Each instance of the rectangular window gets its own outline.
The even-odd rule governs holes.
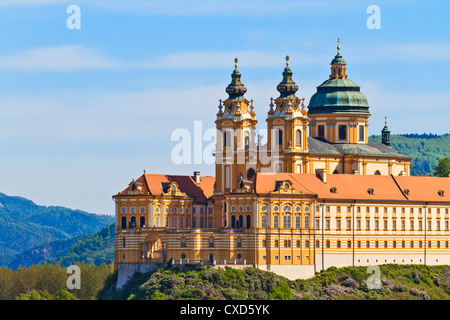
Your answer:
[[[326,242],[326,248],[330,248],[330,242],[328,239]]]
[[[345,125],[339,125],[338,128],[338,134],[339,140],[347,140],[347,126]]]
[[[364,135],[364,127],[365,126],[361,125],[359,127],[359,139],[360,141],[364,141],[365,140]]]
[[[366,230],[370,230],[370,221],[368,218],[366,221]]]
[[[341,229],[341,221],[342,220],[338,219],[336,221],[336,229],[339,230]]]
[[[305,241],[305,247],[308,248],[309,248],[309,241],[307,241],[309,240]]]
[[[276,241],[274,243],[276,248],[278,248],[278,240],[274,240]]]
[[[370,248],[370,241],[366,241],[366,248]]]
[[[340,248],[341,247],[341,243],[338,239],[337,244],[337,248]]]
[[[330,230],[330,221],[328,218],[326,221],[326,229],[329,230]]]
[[[325,137],[325,129],[324,125],[319,125],[318,128],[318,137]]]
[[[347,241],[347,247],[350,248],[351,248],[351,241]]]
[[[347,219],[347,230],[350,230],[351,228],[351,220],[349,219]]]
[[[265,247],[266,247],[266,240],[262,240],[262,246]]]

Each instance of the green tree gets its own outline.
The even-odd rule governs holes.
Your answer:
[[[440,159],[437,165],[437,166],[434,167],[434,173],[432,173],[436,176],[443,177],[447,177],[450,173],[450,157],[447,157]]]

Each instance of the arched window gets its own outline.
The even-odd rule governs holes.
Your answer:
[[[169,220],[167,215],[165,218],[165,227],[167,228],[169,225]]]
[[[296,132],[296,145],[299,146],[301,145],[301,132],[302,131],[298,130]]]
[[[145,227],[145,218],[146,217],[142,216],[140,218],[140,225],[141,229],[143,227]]]
[[[231,218],[231,227],[234,228],[236,227],[236,217],[233,215]]]
[[[276,215],[274,217],[274,228],[278,228],[279,226],[279,217],[280,216]]]
[[[186,238],[185,237],[181,237],[181,247],[186,247]]]
[[[249,135],[249,131],[245,131],[244,136],[244,142],[245,148],[248,148],[249,146],[249,141],[250,139]]]
[[[121,221],[122,227],[122,229],[126,229],[127,224],[126,217],[122,217]]]
[[[378,170],[376,170],[374,174],[375,175],[381,175],[380,171]]]
[[[238,228],[243,228],[243,215],[239,215]]]
[[[301,227],[301,217],[300,215],[296,215],[296,229],[300,229]]]
[[[236,245],[239,249],[241,246],[241,238],[239,237],[238,236]]]
[[[250,228],[251,226],[251,220],[250,215],[246,215],[246,228]]]
[[[159,216],[156,216],[155,221],[155,227],[160,227],[160,225]]]
[[[309,229],[309,215],[306,215],[305,218],[305,229]]]
[[[252,168],[250,168],[247,172],[247,179],[250,180],[255,174],[255,170]]]
[[[177,228],[177,217],[172,217],[171,226],[173,228]]]
[[[291,227],[291,215],[289,214],[284,214],[283,217],[283,228],[286,229],[290,229]]]
[[[135,228],[136,226],[136,219],[133,215],[133,217],[131,217],[130,224],[130,228]]]
[[[267,215],[265,214],[264,213],[261,217],[261,226],[262,228],[266,228],[267,226]]]

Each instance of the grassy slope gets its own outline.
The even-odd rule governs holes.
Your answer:
[[[103,291],[109,293],[102,298],[115,299],[135,299],[139,300],[160,299],[213,299],[228,300],[247,299],[256,300],[279,299],[283,300],[296,299],[313,299],[336,300],[340,299],[375,300],[442,300],[450,298],[450,269],[446,266],[400,265],[389,264],[380,266],[381,284],[380,289],[369,289],[367,282],[370,275],[365,267],[330,268],[317,274],[311,279],[291,281],[273,273],[253,268],[242,270],[228,268],[221,270],[202,268],[186,272],[181,272],[173,268],[156,272],[152,274],[137,274],[122,290],[116,291],[107,288]]]

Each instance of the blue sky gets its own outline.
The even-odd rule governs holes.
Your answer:
[[[0,0],[0,192],[26,197],[41,205],[60,205],[92,212],[113,214],[112,195],[125,188],[129,181],[140,176],[144,169],[150,173],[191,174],[194,169],[205,175],[214,175],[213,164],[177,165],[171,161],[171,151],[178,142],[171,141],[171,134],[180,127],[193,132],[194,121],[201,121],[203,131],[213,128],[219,99],[226,99],[225,88],[230,81],[235,57],[239,57],[239,69],[247,89],[246,98],[253,99],[260,130],[264,128],[270,97],[278,97],[276,88],[285,64],[285,56],[289,54],[295,82],[300,86],[297,96],[304,97],[306,104],[318,85],[329,77],[330,62],[336,53],[336,38],[341,38],[341,53],[346,60],[348,77],[360,86],[371,107],[369,134],[379,134],[387,115],[391,133],[448,133],[450,90],[450,27],[449,22],[450,5],[445,1],[370,1],[358,0],[336,1],[218,1],[210,0],[122,1]],[[81,29],[69,30],[66,25],[68,5],[76,4],[81,10]],[[365,11],[370,4],[380,7],[381,29],[367,29],[366,22],[371,15]]]

